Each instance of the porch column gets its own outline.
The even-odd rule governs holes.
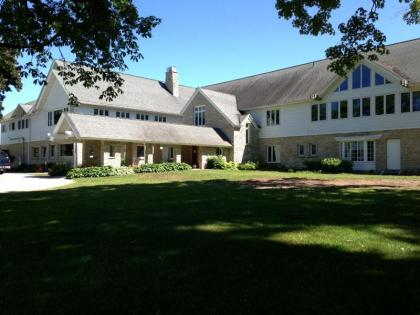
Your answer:
[[[104,141],[100,141],[99,151],[100,159],[99,157],[100,165],[101,166],[105,165],[104,164]]]
[[[181,155],[182,149],[182,147],[180,146],[175,146],[174,148],[175,162],[177,163],[181,163],[182,159],[182,153]]]
[[[75,148],[75,155],[74,153],[75,159],[75,167],[79,167],[83,166],[84,161],[83,160],[83,153],[84,143],[76,143],[74,144]]]
[[[153,163],[154,151],[155,151],[154,149],[154,145],[152,144],[149,145],[151,146],[146,147],[146,149],[147,163],[151,164]]]

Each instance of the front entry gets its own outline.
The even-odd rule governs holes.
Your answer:
[[[191,163],[192,161],[192,167],[195,168],[199,168],[198,155],[198,148],[197,146],[193,146],[192,149],[192,158]]]
[[[400,170],[401,168],[401,162],[400,143],[400,139],[389,139],[391,140],[387,140],[387,169],[390,170]]]

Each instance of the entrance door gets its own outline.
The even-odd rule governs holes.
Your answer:
[[[195,168],[199,168],[198,155],[198,148],[197,146],[193,146],[192,149],[192,167]]]
[[[400,170],[401,166],[401,162],[400,143],[400,139],[389,139],[391,140],[387,140],[387,169],[390,170]]]

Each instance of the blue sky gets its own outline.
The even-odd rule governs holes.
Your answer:
[[[215,0],[211,1],[195,0],[179,0],[175,1],[161,0],[134,0],[142,15],[154,15],[163,19],[162,24],[156,28],[151,39],[140,39],[140,45],[145,59],[137,63],[129,63],[128,73],[163,80],[166,68],[171,65],[177,66],[182,84],[192,86],[201,86],[273,70],[324,58],[326,48],[339,42],[340,35],[315,37],[299,35],[298,30],[292,27],[290,21],[279,20],[274,5],[276,0]],[[381,18],[378,25],[387,35],[387,44],[420,37],[420,26],[407,26],[401,19],[407,6],[396,0],[388,0],[386,9],[381,11]],[[16,104],[30,101],[38,97],[40,86],[33,85],[31,79],[25,79],[23,90],[8,93],[4,102],[5,113],[13,109]],[[334,25],[348,19],[358,6],[371,4],[371,0],[354,1],[343,0],[342,8],[333,13],[332,21]]]

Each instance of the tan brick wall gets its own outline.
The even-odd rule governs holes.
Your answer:
[[[190,125],[194,125],[194,107],[200,105],[206,105],[205,120],[205,126],[209,127],[218,128],[222,130],[229,139],[233,142],[233,133],[234,129],[231,125],[214,107],[214,106],[209,103],[205,97],[198,93],[192,101],[189,106],[185,111],[183,117],[183,124]]]
[[[260,139],[259,144],[258,157],[261,162],[266,162],[266,147],[269,145],[280,145],[280,163],[287,166],[296,167],[300,167],[305,159],[321,159],[327,157],[340,157],[339,142],[334,138],[339,137],[345,137],[375,135],[383,135],[376,142],[376,170],[381,171],[387,169],[387,139],[400,139],[401,143],[401,166],[402,170],[420,170],[420,129],[407,129],[405,130],[379,131],[364,133],[338,134],[313,136],[291,137],[280,138]],[[317,144],[318,153],[316,157],[311,157],[308,155],[309,151],[309,144]],[[305,144],[305,157],[298,157],[297,152],[297,144]]]
[[[249,126],[249,142],[250,143],[246,144],[246,125],[242,126],[239,130],[234,130],[234,142],[233,144],[234,146],[232,151],[234,156],[230,158],[237,163],[241,163],[246,162],[251,160],[255,160],[255,159],[258,154],[258,129],[254,128],[251,123]]]

